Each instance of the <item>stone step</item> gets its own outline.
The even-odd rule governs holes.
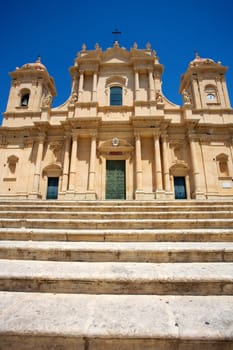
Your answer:
[[[174,229],[216,228],[233,228],[233,218],[194,219],[138,219],[136,217],[133,219],[61,219],[28,219],[6,218],[0,219],[0,228],[46,228],[79,229],[151,229],[167,229],[165,228]]]
[[[202,243],[196,242],[133,242],[129,243],[121,242],[60,242],[16,241],[0,241],[0,259],[9,259],[57,261],[116,262],[198,262],[233,262],[233,242],[206,242]]]
[[[135,294],[200,295],[233,295],[233,263],[151,263],[103,262],[63,262],[23,260],[0,260],[0,290],[5,291],[30,292],[69,293],[112,294]]]
[[[26,228],[0,228],[0,240],[14,240],[23,241],[27,240],[32,241],[78,241],[107,242],[211,242],[233,242],[233,229],[228,229],[224,228],[216,229],[212,228],[194,229],[186,228],[188,229],[113,229],[65,229],[57,228],[59,229]]]
[[[109,221],[114,220],[166,220],[193,219],[191,220],[206,219],[216,219],[214,220],[222,219],[233,219],[233,211],[219,211],[215,212],[211,211],[194,211],[196,212],[189,211],[185,211],[181,212],[177,211],[151,212],[143,212],[145,211],[137,212],[94,212],[90,211],[84,212],[66,212],[58,211],[54,212],[44,211],[40,211],[1,211],[0,214],[1,219],[32,219],[53,220],[59,218],[59,220],[65,219],[66,220],[109,220]]]
[[[0,206],[5,207],[14,205],[19,206],[24,206],[29,208],[32,206],[47,206],[54,207],[52,206],[61,207],[65,206],[76,207],[78,208],[83,206],[86,207],[97,207],[99,206],[111,208],[127,206],[135,207],[146,207],[151,206],[155,207],[159,206],[168,207],[179,207],[196,206],[200,207],[211,206],[211,207],[218,206],[222,206],[227,205],[232,206],[233,204],[232,200],[222,199],[216,199],[194,200],[196,199],[188,200],[150,200],[152,201],[144,200],[90,200],[92,201],[84,200],[53,200],[29,199],[31,200],[0,199]]]
[[[198,205],[198,202],[194,205],[178,205],[170,204],[162,205],[155,204],[157,205],[146,205],[146,202],[144,205],[128,204],[114,205],[112,206],[100,203],[95,205],[87,205],[83,203],[68,204],[64,205],[64,203],[60,204],[57,202],[55,202],[59,204],[50,204],[50,202],[43,203],[39,202],[36,204],[20,204],[16,203],[12,203],[4,204],[0,203],[0,213],[6,211],[33,212],[73,212],[97,212],[101,213],[110,212],[112,213],[117,212],[165,212],[163,211],[169,212],[173,211],[180,212],[191,212],[202,211],[213,212],[224,211],[233,212],[233,203],[229,204],[215,205],[208,204],[204,205]]]
[[[55,350],[138,350],[142,349],[151,350],[159,349],[168,350],[232,350],[233,338],[232,328],[233,320],[233,298],[229,296],[187,296],[135,295],[102,295],[22,293],[0,292],[0,348],[6,350],[27,350],[31,349],[42,350],[46,349]]]

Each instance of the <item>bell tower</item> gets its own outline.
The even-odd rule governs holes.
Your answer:
[[[53,98],[56,94],[55,84],[53,78],[49,74],[45,66],[41,62],[39,57],[35,63],[31,63],[25,64],[21,67],[10,73],[12,80],[6,112],[3,114],[9,118],[11,114],[18,115],[24,114],[30,112],[31,114],[40,112],[42,107],[50,107]]]
[[[191,61],[186,72],[181,77],[180,92],[183,96],[184,105],[190,105],[194,109],[227,109],[231,108],[229,98],[225,77],[225,74],[227,70],[227,67],[223,66],[220,61],[216,63],[214,60],[207,58],[201,58],[197,53],[195,59]]]

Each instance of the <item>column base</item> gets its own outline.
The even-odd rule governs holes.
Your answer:
[[[30,194],[29,192],[28,198],[31,199],[42,199],[42,197],[41,193],[35,192],[31,192]]]
[[[159,200],[163,200],[167,197],[165,197],[165,193],[164,190],[156,190],[155,193],[155,199]]]
[[[155,199],[155,194],[156,193],[152,192],[136,191],[135,194],[135,199],[137,200],[152,201]]]
[[[136,190],[135,193],[135,200],[144,200],[144,192],[140,190]]]
[[[97,195],[94,191],[90,191],[82,193],[78,193],[72,190],[69,190],[65,192],[60,192],[59,195],[59,199],[64,200],[95,200],[97,199]]]
[[[85,194],[86,200],[96,200],[97,198],[97,194],[93,191],[89,191]]]
[[[170,191],[165,192],[167,191],[165,191],[164,195],[164,199],[167,200],[174,200],[174,193]]]
[[[201,200],[206,199],[206,197],[204,193],[202,192],[194,192],[192,196],[193,199],[200,199]]]

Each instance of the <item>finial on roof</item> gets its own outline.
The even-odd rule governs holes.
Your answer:
[[[41,63],[41,56],[39,54],[37,57],[36,63]]]
[[[147,50],[151,50],[151,44],[148,42],[147,41],[146,48]]]
[[[199,59],[200,57],[199,53],[196,51],[195,52],[195,58]]]
[[[82,51],[86,51],[86,47],[87,48],[85,43],[83,43],[82,47]]]
[[[138,44],[135,42],[134,41],[133,48],[136,49],[138,48]]]
[[[98,43],[95,44],[95,49],[98,50],[100,48]]]
[[[114,44],[114,48],[119,48],[119,44],[118,41],[115,41]]]

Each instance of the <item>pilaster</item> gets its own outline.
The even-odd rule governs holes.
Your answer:
[[[155,95],[154,82],[152,69],[151,71],[150,69],[148,73],[149,77],[149,93],[150,101],[154,101],[155,99]]]
[[[200,165],[197,158],[197,148],[199,145],[199,140],[198,140],[196,135],[194,135],[192,131],[189,131],[188,135],[190,147],[191,156],[191,160],[193,173],[194,186],[194,190],[193,197],[196,199],[205,199],[205,196],[202,188],[201,181],[201,175],[199,169],[200,169]]]
[[[91,135],[91,145],[90,156],[89,169],[88,188],[88,194],[87,192],[88,199],[96,199],[95,186],[95,172],[96,154],[96,134],[92,134],[94,135]]]
[[[155,193],[156,199],[163,199],[164,192],[163,189],[162,175],[161,158],[160,148],[159,135],[160,134],[156,133],[153,135],[154,143],[154,150],[155,168],[155,178],[156,186]]]
[[[142,196],[143,196],[142,183],[142,169],[141,150],[141,137],[139,133],[136,133],[135,136],[135,147],[136,155],[135,153],[136,161],[136,188],[135,199],[143,199]]]
[[[83,94],[84,78],[84,71],[80,71],[79,83],[78,96],[78,101],[81,102],[82,102]]]
[[[62,185],[62,192],[66,192],[68,188],[69,172],[70,154],[71,136],[72,135],[67,134],[65,137],[65,147],[63,163],[63,168]]]
[[[164,189],[166,193],[170,193],[171,191],[170,180],[169,167],[169,163],[168,144],[168,137],[165,131],[161,134],[162,146],[162,153],[163,171],[164,185]]]
[[[138,70],[135,70],[135,100],[137,101],[139,98],[139,74]]]
[[[77,134],[73,134],[72,137],[72,142],[71,159],[70,167],[69,182],[69,192],[75,193],[75,184],[77,159],[77,154],[78,140],[78,136]]]
[[[29,198],[41,198],[40,187],[41,168],[42,159],[43,155],[44,142],[46,134],[42,132],[38,134],[38,145],[36,159],[34,175],[33,180],[33,185],[32,192],[29,194]]]

